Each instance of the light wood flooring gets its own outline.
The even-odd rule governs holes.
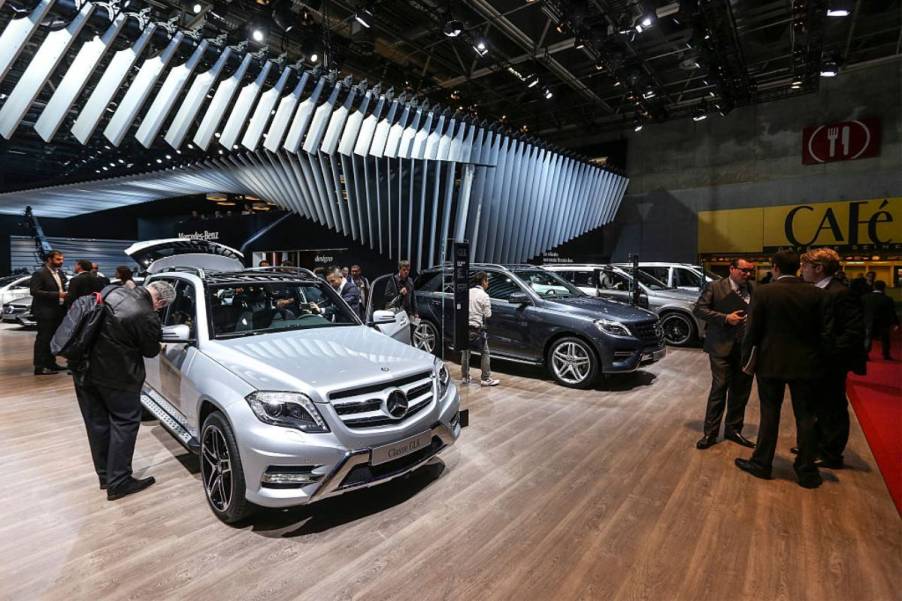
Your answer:
[[[700,350],[672,350],[663,361],[631,376],[618,378],[590,392],[559,388],[537,369],[495,363],[503,385],[490,390],[472,386],[462,393],[472,424],[441,460],[406,479],[295,510],[263,512],[238,529],[219,522],[206,507],[195,460],[154,421],[141,426],[134,462],[137,476],[154,475],[158,483],[144,493],[111,503],[97,487],[82,423],[68,375],[32,377],[30,361],[33,333],[3,326],[0,330],[0,573],[0,600],[221,600],[344,599],[691,600],[890,601],[902,596],[902,524],[857,422],[853,422],[848,458],[852,469],[824,473],[827,482],[817,490],[803,490],[794,481],[789,453],[794,425],[787,401],[773,482],[757,480],[735,469],[732,459],[750,454],[733,443],[722,443],[704,452],[696,450],[709,380],[707,358]],[[757,399],[753,391],[745,433],[754,439],[758,422]]]

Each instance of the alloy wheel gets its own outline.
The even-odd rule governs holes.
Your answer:
[[[201,451],[202,459],[202,474],[204,482],[205,491],[212,505],[219,511],[225,512],[230,505],[232,496],[232,470],[228,447],[223,433],[216,425],[209,425],[204,432]]]
[[[661,327],[663,331],[666,343],[676,346],[681,346],[686,344],[691,340],[693,331],[691,323],[685,316],[674,313],[670,313],[663,316],[661,320]]]
[[[416,327],[414,331],[414,346],[419,349],[434,354],[437,343],[437,333],[433,325],[426,321],[421,321]]]
[[[589,354],[589,350],[579,343],[568,341],[557,346],[552,353],[552,368],[559,379],[569,384],[580,384],[588,377],[591,370],[591,358]]]

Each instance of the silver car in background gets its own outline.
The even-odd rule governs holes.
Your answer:
[[[216,259],[189,252],[182,257],[164,255],[156,263],[147,257],[155,247],[144,245],[128,249],[149,272],[146,282],[165,280],[174,285],[177,296],[163,312],[163,347],[158,357],[145,360],[147,375],[141,403],[186,447],[200,455],[202,481],[210,508],[221,520],[232,523],[247,515],[252,506],[283,507],[302,505],[390,480],[418,468],[456,441],[460,433],[459,395],[442,360],[365,325],[329,285],[305,270],[284,271],[244,269],[238,252],[218,244]],[[376,311],[376,319],[395,320],[394,314]],[[191,248],[178,241],[180,252]]]
[[[709,271],[705,270],[702,266],[686,263],[660,262],[638,262],[639,270],[662,282],[669,287],[690,291],[697,294],[709,283],[722,278]],[[615,266],[628,270],[632,269],[632,263],[614,263]]]
[[[671,287],[640,270],[638,276],[638,285],[640,292],[640,306],[650,309],[658,314],[666,343],[675,346],[689,346],[704,336],[705,323],[694,316],[693,307],[700,293]],[[546,270],[554,271],[588,294],[626,303],[630,302],[630,293],[633,277],[627,270],[615,265],[595,264],[553,264],[544,266]]]

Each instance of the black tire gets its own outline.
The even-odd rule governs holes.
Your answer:
[[[220,520],[226,523],[234,523],[244,518],[250,513],[252,506],[246,499],[246,488],[242,464],[232,428],[225,417],[221,412],[215,411],[205,418],[201,431],[201,442],[200,457],[202,481],[209,506]],[[224,450],[227,454],[224,458],[228,463],[228,473],[222,463]],[[218,461],[218,470],[212,465]]]
[[[674,346],[683,347],[692,345],[695,341],[697,336],[696,327],[693,318],[684,313],[676,311],[671,311],[660,314],[660,324],[664,334],[665,342],[670,345]]]
[[[549,348],[546,359],[546,364],[550,374],[561,385],[572,388],[583,389],[591,387],[596,380],[599,372],[599,361],[594,351],[589,344],[580,338],[568,336],[555,340]]]
[[[443,346],[443,342],[440,331],[434,323],[427,319],[421,318],[419,323],[414,330],[412,343],[416,348],[431,353],[436,356],[440,356]],[[426,341],[431,341],[431,348],[427,348]]]

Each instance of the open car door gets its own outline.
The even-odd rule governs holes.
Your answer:
[[[233,248],[211,241],[177,238],[173,239],[161,239],[135,243],[124,251],[130,257],[149,274],[158,273],[170,267],[191,267],[211,271],[237,271],[245,269],[243,254]]]
[[[411,326],[409,317],[401,305],[401,298],[391,273],[377,278],[370,283],[370,289],[366,307],[366,323],[375,325],[378,330],[391,337],[406,344],[411,344]]]

